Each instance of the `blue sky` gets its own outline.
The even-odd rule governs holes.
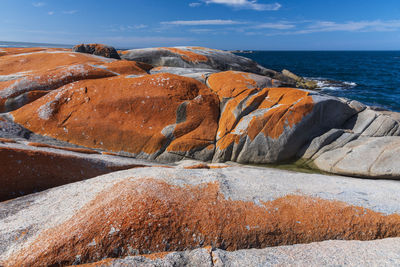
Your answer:
[[[18,41],[75,44],[83,42],[97,42],[109,44],[121,48],[187,45],[195,45],[223,49],[293,50],[400,50],[400,0],[278,0],[274,1],[262,0],[107,0],[40,0],[36,1],[22,0],[0,0],[0,41]]]

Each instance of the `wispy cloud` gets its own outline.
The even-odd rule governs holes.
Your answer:
[[[216,31],[212,29],[203,29],[193,28],[195,29],[190,29],[187,31],[192,32],[198,34],[202,34],[214,32]]]
[[[255,26],[254,28],[261,29],[270,29],[285,30],[295,28],[296,26],[295,24],[288,22],[279,22],[275,23],[275,22],[273,23],[262,23]]]
[[[69,10],[61,12],[64,14],[69,14],[70,15],[75,14],[79,11],[77,10]]]
[[[195,26],[214,25],[230,25],[241,24],[245,24],[245,22],[236,21],[232,20],[227,20],[216,19],[212,20],[183,20],[171,21],[161,22],[162,25],[167,25],[186,26]]]
[[[175,45],[184,45],[195,42],[195,39],[191,38],[168,36],[170,37],[160,36],[141,36],[143,37],[135,36],[136,37],[130,36],[114,36],[112,37],[103,36],[96,38],[91,38],[87,40],[80,40],[80,42],[84,42],[88,43],[93,42],[104,42],[113,45],[117,46],[134,47],[158,46]]]
[[[136,25],[109,25],[111,26],[107,27],[107,31],[116,32],[130,32],[138,30],[142,30],[143,29],[148,28],[148,25],[142,24],[138,24]]]
[[[54,15],[56,13],[54,11],[50,11],[49,10],[48,15]]]
[[[189,3],[189,6],[192,7],[197,7],[201,5],[201,3],[197,2],[196,2]]]
[[[248,9],[260,11],[275,11],[279,10],[282,6],[282,5],[276,2],[277,3],[268,4],[260,3],[256,0],[201,0],[207,4],[221,4],[225,5],[239,9]]]
[[[34,2],[31,4],[35,7],[40,7],[45,6],[45,3],[43,2]]]
[[[343,31],[355,32],[356,31],[372,32],[381,31],[392,31],[400,29],[400,20],[393,20],[387,21],[376,20],[372,21],[353,21],[341,23],[329,21],[319,21],[314,23],[307,28],[302,31],[304,33],[322,32]]]
[[[282,29],[276,28],[275,29],[283,30],[279,32],[269,33],[266,35],[285,35],[308,34],[324,32],[381,32],[400,31],[400,20],[390,20],[386,21],[378,20],[374,20],[372,21],[352,21],[344,22],[322,21],[309,21],[296,23],[292,22],[287,24],[293,26],[293,27],[284,28],[286,25],[282,25]],[[298,29],[293,30],[294,27]]]

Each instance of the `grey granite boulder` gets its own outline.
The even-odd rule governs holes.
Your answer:
[[[220,72],[217,70],[211,69],[195,68],[191,68],[171,67],[157,67],[150,70],[150,74],[165,73],[169,73],[186,77],[193,78],[205,84],[208,77],[210,75],[213,73]]]
[[[144,62],[156,66],[187,68],[192,68],[213,69],[222,71],[229,70],[235,70],[254,73],[263,75],[272,76],[278,72],[267,69],[250,59],[236,55],[227,51],[198,47],[162,47],[160,48],[148,48],[127,50],[120,53],[122,59]]]
[[[73,47],[72,50],[74,52],[86,53],[104,57],[117,59],[121,59],[118,53],[114,47],[102,44],[80,44]]]
[[[310,165],[321,170],[332,173],[352,176],[374,178],[383,178],[400,179],[400,166],[398,160],[398,156],[400,152],[400,121],[398,117],[398,113],[377,111],[365,106],[362,110],[349,119],[343,124],[342,129],[332,129],[324,134],[314,139],[300,151],[298,155],[304,159],[308,159]]]

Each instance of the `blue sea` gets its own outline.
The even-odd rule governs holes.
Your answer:
[[[250,58],[267,68],[279,71],[283,69],[287,69],[296,74],[305,77],[318,81],[319,88],[322,92],[330,95],[344,97],[357,100],[366,104],[383,108],[395,111],[400,111],[400,51],[252,51],[252,53],[236,53],[236,54]],[[71,48],[73,45],[48,44],[9,42],[4,42],[0,41],[0,47],[33,47],[37,46],[52,47]]]
[[[317,80],[321,91],[330,95],[344,97],[357,100],[366,104],[376,106],[395,111],[400,111],[400,51],[254,51],[251,53],[235,53],[239,55],[250,58],[267,68],[277,70],[287,69],[298,75]]]

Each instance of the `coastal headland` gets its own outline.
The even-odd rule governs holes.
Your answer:
[[[225,51],[201,47],[161,47],[118,51],[109,46],[98,44],[84,44],[71,48],[0,48],[0,240],[0,266],[47,266],[87,264],[91,266],[267,266],[291,264],[328,265],[387,265],[400,263],[400,161],[400,113],[371,107],[354,100],[330,96],[317,91],[315,82],[298,76],[287,70],[271,70],[250,59]],[[311,172],[297,172],[261,166],[285,164],[295,162]]]

